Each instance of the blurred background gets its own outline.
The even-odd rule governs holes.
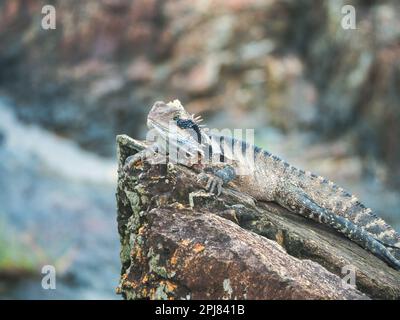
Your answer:
[[[115,184],[116,180],[115,135],[125,133],[136,138],[145,138],[145,117],[154,101],[178,99],[192,112],[201,113],[211,128],[255,128],[256,143],[295,165],[325,176],[343,185],[400,231],[400,8],[398,1],[282,0],[185,0],[101,0],[42,1],[38,0],[2,0],[0,4],[0,298],[77,299],[119,299],[115,292],[119,276],[119,241],[116,225]],[[57,269],[57,290],[44,290],[41,286],[41,267],[48,263]],[[56,8],[56,30],[42,30],[42,7],[48,3]],[[343,7],[347,3],[356,8],[356,30],[344,30],[341,25]]]

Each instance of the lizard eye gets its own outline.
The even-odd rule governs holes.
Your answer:
[[[174,115],[173,120],[176,121],[179,119],[179,115]]]

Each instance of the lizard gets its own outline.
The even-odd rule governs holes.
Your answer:
[[[278,157],[254,145],[232,137],[213,134],[200,123],[202,118],[186,111],[178,99],[168,103],[157,101],[152,107],[147,118],[147,126],[153,133],[149,147],[127,158],[123,168],[125,174],[139,162],[157,155],[164,155],[158,161],[166,156],[171,157],[173,153],[178,163],[193,168],[199,168],[198,181],[203,182],[207,191],[219,196],[225,186],[232,186],[240,192],[246,193],[258,201],[274,202],[292,212],[329,226],[381,259],[396,270],[400,270],[400,234],[363,204],[353,195],[325,178],[297,168]],[[170,149],[171,145],[177,148],[177,154]]]

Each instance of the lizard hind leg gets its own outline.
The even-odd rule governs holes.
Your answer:
[[[216,194],[218,196],[220,195],[222,191],[223,181],[222,179],[212,174],[209,174],[202,172],[197,176],[197,180],[200,184],[201,183],[207,182],[205,188],[208,192],[212,194]]]
[[[289,187],[278,191],[276,195],[276,201],[281,205],[291,211],[299,214],[307,218],[312,219],[321,223],[328,225],[345,236],[365,249],[371,252],[376,256],[387,263],[396,270],[400,270],[400,261],[395,258],[387,247],[372,236],[360,226],[347,219],[332,212],[320,206],[306,195],[303,190],[294,187],[292,188]]]
[[[232,166],[226,165],[222,168],[210,170],[213,172],[207,173],[203,172],[198,175],[197,181],[202,182],[207,181],[206,190],[219,196],[223,189],[223,185],[228,183],[233,180],[236,176],[235,171]]]

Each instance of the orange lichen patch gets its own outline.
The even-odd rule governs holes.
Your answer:
[[[183,246],[187,247],[191,242],[191,240],[189,239],[185,239],[183,240],[179,243]]]
[[[149,279],[147,274],[145,274],[142,279],[141,282],[143,283],[147,283]]]
[[[139,168],[143,167],[143,163],[144,165],[143,161],[140,160],[134,163],[134,168]]]
[[[148,296],[152,299],[154,299],[156,290],[155,288],[151,288],[149,291],[149,292]]]
[[[177,202],[175,203],[174,203],[173,207],[176,209],[181,210],[185,209],[185,206],[182,204]]]
[[[200,243],[196,243],[193,248],[193,251],[196,253],[202,252],[205,248],[205,246]]]
[[[143,226],[139,228],[138,231],[138,235],[143,235],[145,230],[145,226]]]
[[[186,257],[186,260],[185,258],[182,265],[183,269],[188,270],[190,270],[192,265],[193,265],[193,260],[195,265],[196,261],[196,260],[194,256],[190,256],[192,257]]]
[[[276,237],[276,240],[279,245],[283,246],[284,244],[284,236],[282,230],[279,230],[275,237]]]
[[[169,197],[164,195],[162,195],[158,197],[157,201],[157,205],[160,206],[164,206],[168,203],[169,199]]]
[[[136,253],[136,257],[139,258],[142,256],[142,248],[138,246],[137,246],[135,251]]]
[[[177,285],[167,280],[166,282],[165,280],[165,285],[167,290],[170,292],[174,291],[177,287]]]
[[[181,211],[190,209],[190,208],[181,203],[176,201],[177,202],[174,202],[170,204],[168,204],[169,207],[174,209],[179,210]]]
[[[129,288],[133,289],[137,287],[138,285],[139,284],[132,280],[133,281],[131,281],[127,279],[126,279],[124,280],[123,280],[121,284],[122,288],[129,289]]]
[[[134,259],[135,257],[139,262],[143,260],[142,252],[142,248],[139,246],[135,246],[132,250],[131,255]]]
[[[178,250],[175,250],[174,254],[173,255],[170,260],[171,265],[176,265],[178,257]]]

